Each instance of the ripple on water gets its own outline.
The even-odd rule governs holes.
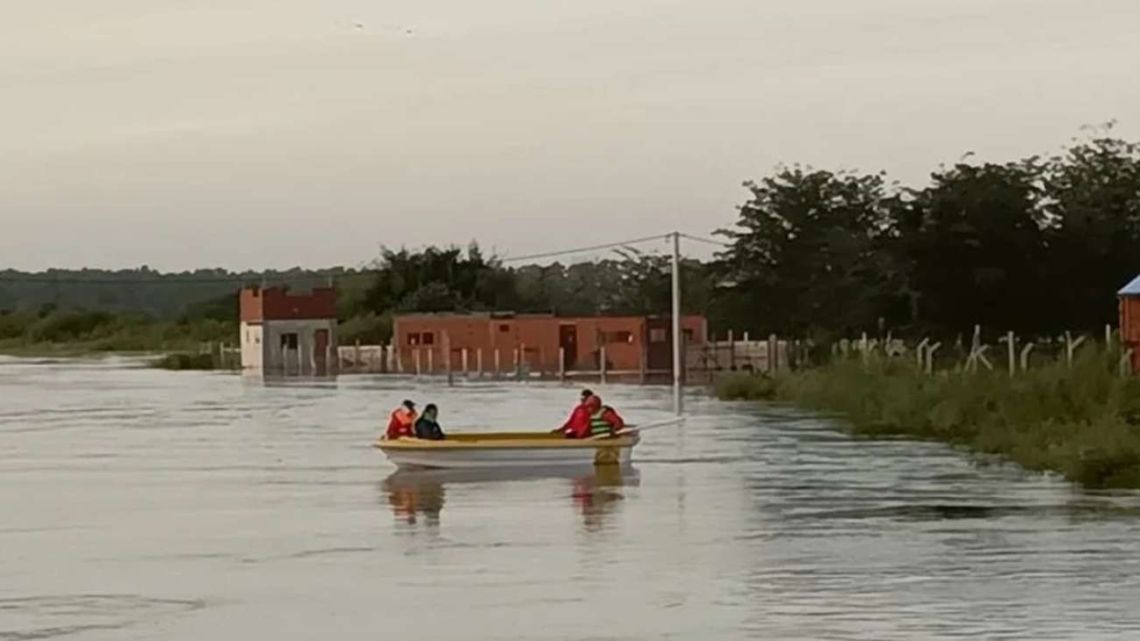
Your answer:
[[[122,630],[168,616],[203,609],[205,601],[149,598],[136,595],[110,594],[75,594],[19,597],[15,598],[0,598],[0,641],[31,641],[72,636],[89,632]]]

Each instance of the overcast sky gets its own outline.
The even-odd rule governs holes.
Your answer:
[[[1133,0],[582,0],[558,3],[529,0],[54,0],[8,4],[0,17],[0,268],[153,266],[160,269],[357,265],[374,257],[380,244],[465,243],[474,238],[508,256],[680,230],[703,234],[733,221],[745,179],[764,175],[780,163],[805,163],[824,168],[882,169],[907,182],[921,182],[932,169],[971,150],[990,160],[1054,151],[1086,125],[1119,118],[1118,134],[1140,139],[1140,2]]]

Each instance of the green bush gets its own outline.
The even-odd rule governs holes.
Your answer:
[[[735,374],[718,381],[716,388],[716,395],[723,400],[773,400],[776,396],[776,389],[775,382],[771,377],[761,374]]]
[[[71,310],[72,311],[54,311],[41,318],[28,329],[26,334],[31,341],[57,343],[68,342],[88,337],[107,324],[113,323],[116,319],[115,315],[108,312]]]
[[[338,335],[339,343],[343,345],[351,345],[358,341],[364,344],[373,345],[386,343],[392,337],[392,317],[388,314],[379,315],[370,312],[363,315],[355,316],[340,323],[338,329]]]
[[[158,368],[172,370],[212,370],[216,369],[216,364],[214,356],[210,354],[180,353],[169,354],[155,361],[153,365]]]
[[[0,340],[4,340],[17,339],[25,335],[29,328],[36,322],[37,318],[35,314],[26,312],[0,312]]]
[[[823,367],[782,374],[773,379],[761,376],[730,377],[717,386],[717,396],[726,399],[778,400],[814,410],[840,414],[849,420],[853,434],[871,437],[905,437],[936,440],[964,446],[976,452],[1000,455],[1031,470],[1056,472],[1088,487],[1140,487],[1140,378],[1119,376],[1116,371],[1117,355],[1085,349],[1071,368],[1056,362],[1012,376],[1000,371],[922,373],[909,361],[874,358],[867,362],[843,358]]]
[[[63,350],[79,352],[184,351],[196,350],[206,343],[236,342],[238,331],[237,322],[206,318],[179,322],[159,322],[139,314],[119,314],[78,310],[62,310],[46,307],[38,313],[26,312],[0,313],[0,348],[11,351],[28,352],[44,351],[53,353]]]

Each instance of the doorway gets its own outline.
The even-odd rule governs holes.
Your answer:
[[[314,374],[317,376],[326,376],[328,373],[328,358],[329,336],[329,330],[325,329],[319,329],[314,332],[313,361],[315,365],[315,370]]]
[[[646,328],[648,343],[646,357],[646,368],[655,372],[667,372],[672,373],[672,339],[671,320],[666,317],[651,317],[646,320]]]
[[[559,326],[559,346],[563,351],[565,359],[563,365],[566,371],[576,369],[578,356],[577,327],[572,324],[564,324]]]

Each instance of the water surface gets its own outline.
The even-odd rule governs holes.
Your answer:
[[[853,441],[819,419],[787,410],[690,398],[685,429],[648,432],[624,473],[397,473],[369,443],[378,434],[387,410],[406,396],[440,404],[446,430],[547,428],[561,422],[577,391],[555,385],[470,383],[448,388],[437,383],[358,376],[327,384],[265,386],[225,374],[152,371],[126,361],[0,360],[0,641],[40,639],[550,639],[1135,639],[1140,631],[1140,502],[1134,494],[1086,495],[1057,480],[1027,475],[1009,466],[977,467],[959,453],[935,444]],[[668,389],[615,386],[598,390],[632,421],[668,417]]]

